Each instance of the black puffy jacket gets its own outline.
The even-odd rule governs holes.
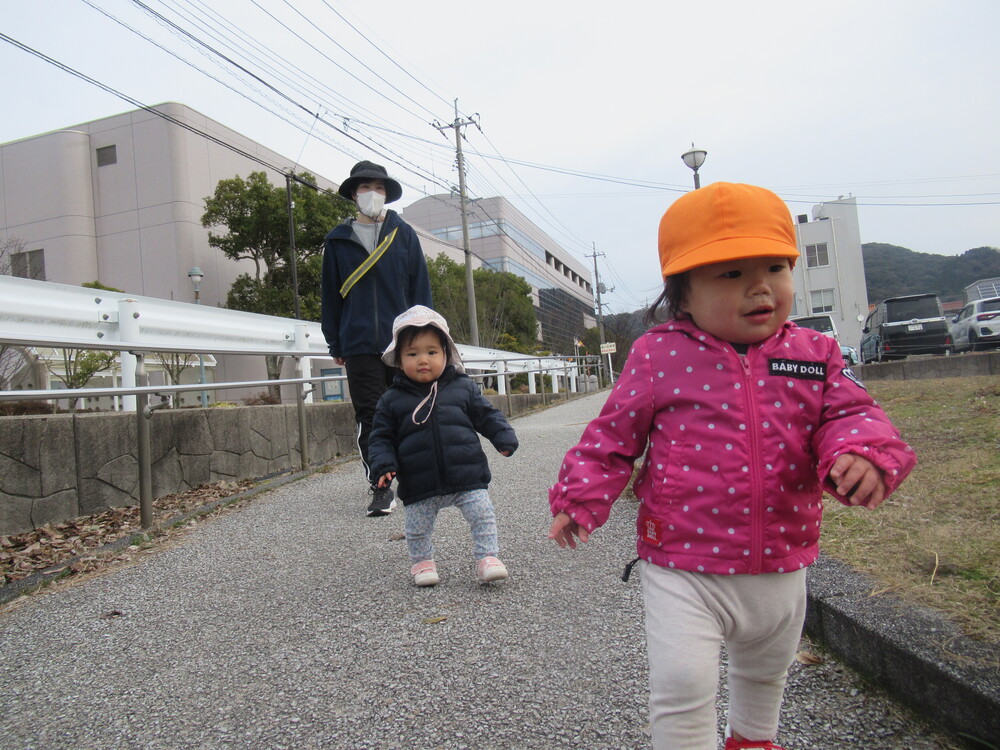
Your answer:
[[[392,339],[392,325],[396,316],[415,305],[432,306],[430,282],[425,259],[418,237],[412,228],[393,211],[389,210],[379,228],[378,243],[394,230],[398,230],[391,246],[372,268],[365,274],[342,299],[339,289],[348,278],[368,257],[369,252],[355,237],[351,220],[339,225],[326,236],[322,267],[322,328],[331,357],[346,357],[365,354],[381,355]]]
[[[413,412],[431,390],[431,384],[418,384],[400,373],[378,402],[369,443],[369,458],[373,476],[378,477],[388,472],[397,472],[398,494],[405,505],[433,496],[487,488],[491,478],[488,460],[480,444],[479,433],[487,438],[497,450],[513,452],[518,446],[516,435],[503,414],[488,401],[469,377],[448,366],[437,381],[437,395],[432,408],[430,399],[420,409],[415,423]]]

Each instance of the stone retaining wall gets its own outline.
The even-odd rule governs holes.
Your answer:
[[[1000,351],[955,354],[950,356],[914,356],[904,360],[857,366],[853,368],[862,380],[893,380],[966,377],[989,375],[1000,375]]]
[[[91,413],[74,415],[55,415],[0,418],[0,535],[21,533],[44,525],[139,503],[136,421],[135,413]],[[150,423],[153,497],[160,497],[211,482],[251,479],[301,468],[297,412],[294,404],[224,408],[161,410],[154,412]],[[343,403],[320,403],[306,405],[310,462],[320,464],[356,453],[353,406]],[[569,396],[564,394],[519,394],[487,397],[506,414],[516,415]]]

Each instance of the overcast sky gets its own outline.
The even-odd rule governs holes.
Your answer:
[[[456,97],[462,118],[477,112],[482,131],[469,127],[465,144],[471,197],[504,195],[589,268],[596,246],[600,276],[615,291],[604,297],[610,313],[634,309],[660,293],[655,229],[665,208],[693,183],[679,156],[694,143],[708,151],[701,184],[722,180],[757,183],[776,191],[798,215],[820,201],[854,194],[858,199],[862,241],[895,243],[917,251],[951,255],[982,245],[1000,247],[1000,3],[995,0],[842,0],[838,2],[713,0],[600,3],[506,0],[500,3],[345,2],[341,0],[143,0],[35,0],[2,3],[0,33],[145,105],[179,101],[338,183],[359,158],[384,163],[406,188],[398,207],[456,184],[453,130],[437,131],[432,122],[452,123]],[[0,143],[135,109],[134,105],[0,38],[0,67],[4,72]]]

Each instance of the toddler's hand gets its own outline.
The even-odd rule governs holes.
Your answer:
[[[878,468],[868,460],[856,454],[844,454],[839,456],[830,471],[830,478],[836,486],[836,492],[847,498],[848,502],[854,506],[861,505],[874,510],[884,499],[886,490],[884,481]]]
[[[377,485],[380,488],[384,488],[389,486],[392,482],[396,475],[396,472],[387,472],[379,478]]]
[[[589,532],[575,521],[565,512],[561,512],[555,516],[548,533],[548,538],[555,540],[558,545],[562,548],[569,547],[574,550],[576,546],[576,541],[574,535],[579,538],[580,542],[586,543],[589,539]]]
[[[504,451],[500,451],[501,455],[508,457],[512,455],[512,451],[506,450]]]

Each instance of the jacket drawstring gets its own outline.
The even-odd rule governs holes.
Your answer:
[[[438,382],[436,379],[432,384],[429,392],[417,405],[414,409],[411,415],[412,422],[417,425],[423,425],[430,417],[434,407],[438,390]],[[418,421],[418,413],[426,403],[430,401],[426,417]]]
[[[624,582],[628,582],[632,572],[633,567],[639,562],[640,562],[641,558],[637,557],[626,565],[626,566],[620,579]]]

